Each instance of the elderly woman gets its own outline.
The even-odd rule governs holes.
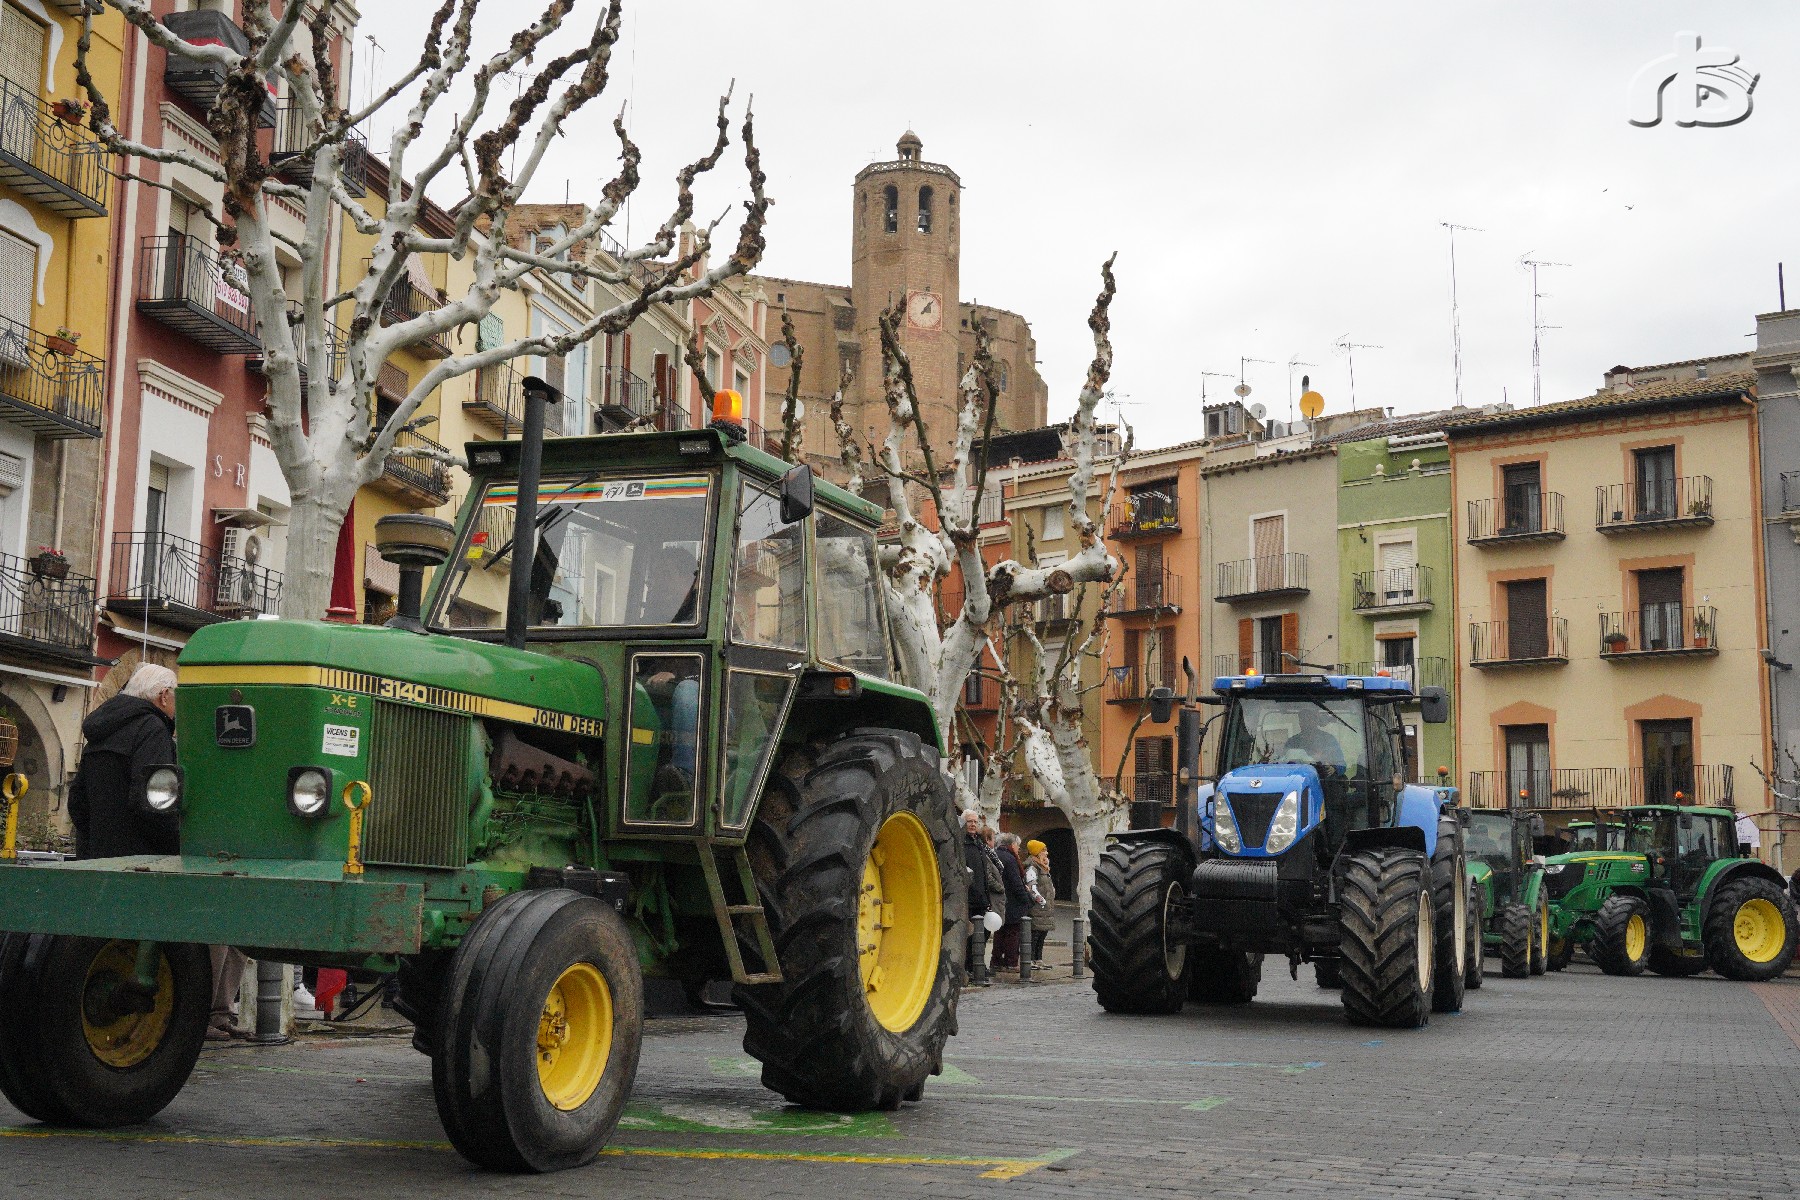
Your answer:
[[[1016,834],[1002,833],[996,838],[996,851],[1000,861],[1005,892],[1005,907],[1003,924],[994,936],[991,968],[997,971],[1018,968],[1023,920],[1032,907],[1033,900],[1024,880],[1021,840]]]

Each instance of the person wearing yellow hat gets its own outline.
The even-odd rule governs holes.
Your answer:
[[[1054,908],[1055,892],[1047,846],[1041,841],[1034,839],[1026,843],[1026,864],[1025,877],[1028,890],[1032,893],[1033,903],[1030,915],[1032,926],[1032,945],[1031,952],[1034,963],[1041,962],[1044,943],[1054,924]]]

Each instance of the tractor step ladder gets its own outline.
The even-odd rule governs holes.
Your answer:
[[[730,903],[725,892],[716,850],[711,844],[696,843],[698,855],[735,983],[750,985],[780,983],[783,979],[766,912],[761,902]],[[729,850],[743,896],[753,902],[759,894],[745,847],[739,846]],[[750,973],[745,964],[739,942],[739,921],[747,921],[758,952],[768,970]]]

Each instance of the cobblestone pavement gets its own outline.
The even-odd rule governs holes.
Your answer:
[[[632,1107],[609,1155],[587,1169],[534,1179],[480,1175],[442,1144],[425,1063],[402,1038],[307,1038],[287,1048],[209,1047],[189,1087],[153,1125],[98,1137],[43,1130],[0,1103],[0,1194],[71,1196],[533,1196],[730,1198],[1198,1195],[1477,1197],[1788,1197],[1800,1190],[1800,977],[1753,987],[1712,978],[1610,980],[1586,965],[1530,982],[1490,976],[1464,1012],[1408,1034],[1354,1029],[1344,1023],[1335,997],[1273,963],[1252,1006],[1143,1019],[1106,1016],[1064,966],[1048,983],[1000,983],[966,996],[943,1078],[929,1085],[926,1101],[898,1113],[839,1118],[790,1110],[759,1086],[734,1014],[652,1021]]]

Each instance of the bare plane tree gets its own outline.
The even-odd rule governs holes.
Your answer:
[[[562,354],[600,334],[621,332],[653,305],[677,305],[751,269],[761,259],[768,206],[749,107],[740,132],[751,194],[730,257],[706,268],[716,219],[682,251],[677,239],[695,212],[694,181],[717,165],[729,145],[729,94],[719,102],[716,139],[707,153],[680,169],[672,211],[649,240],[609,263],[593,255],[572,261],[572,252],[594,244],[638,186],[641,154],[619,117],[620,167],[585,216],[552,244],[520,249],[508,243],[507,224],[565,123],[604,92],[620,28],[622,0],[608,0],[581,45],[551,56],[545,43],[569,22],[576,0],[552,0],[484,63],[472,57],[473,23],[483,0],[445,0],[428,18],[420,60],[360,108],[340,105],[329,52],[334,3],[288,1],[277,18],[270,0],[245,0],[246,50],[187,42],[152,15],[149,0],[105,0],[166,53],[222,70],[225,82],[206,120],[221,149],[217,161],[181,148],[153,147],[125,138],[88,68],[89,31],[78,42],[77,76],[92,105],[89,125],[107,148],[121,157],[184,165],[224,185],[223,212],[215,215],[221,250],[241,263],[264,354],[271,442],[292,497],[289,568],[280,608],[285,617],[318,618],[326,612],[335,540],[356,490],[378,478],[399,434],[413,425],[422,401],[450,379],[520,356]],[[606,283],[628,295],[573,332],[530,337],[442,359],[420,377],[386,421],[375,420],[374,387],[382,364],[395,352],[481,321],[503,293],[550,273]],[[468,258],[474,284],[439,308],[385,325],[379,319],[414,254]],[[298,113],[312,182],[303,186],[278,180],[257,145],[257,115],[268,99],[267,78],[283,77]],[[390,184],[379,216],[353,196],[344,179],[349,135],[390,105],[407,105],[386,150]],[[351,289],[338,294],[326,252],[329,231],[346,219],[375,243],[365,274]],[[448,237],[427,236],[420,226],[427,193],[442,180],[459,180],[467,191]],[[442,143],[426,144],[424,125],[471,66],[471,94]],[[297,245],[274,230],[270,208],[277,197],[303,209],[305,238]],[[301,261],[297,296],[284,285],[276,254],[282,240]],[[496,116],[493,86],[516,69],[526,77],[519,94]],[[302,416],[302,365],[334,361],[342,364],[334,379],[312,375]],[[332,347],[326,322],[346,308],[345,340]]]

